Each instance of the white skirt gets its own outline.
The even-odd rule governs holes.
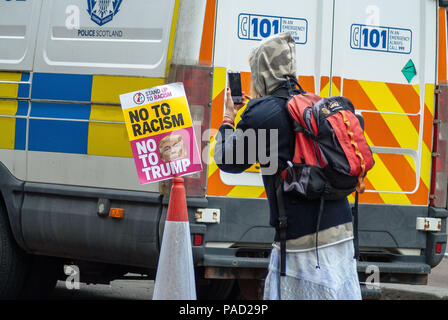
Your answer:
[[[319,264],[320,268],[316,268],[317,264],[316,253],[315,249],[302,252],[287,252],[286,259],[286,276],[281,277],[281,300],[362,300],[359,281],[354,256],[354,248],[352,239],[343,242],[318,249]],[[264,300],[278,300],[279,262],[280,251],[274,247],[271,252],[270,258],[269,271],[265,281],[264,292]]]

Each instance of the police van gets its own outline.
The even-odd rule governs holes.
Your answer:
[[[362,283],[394,282],[425,285],[430,272],[442,259],[446,248],[447,186],[447,35],[446,0],[368,0],[285,0],[274,2],[267,0],[0,0],[0,249],[0,296],[13,298],[40,295],[53,289],[57,280],[67,279],[67,266],[76,266],[82,282],[105,283],[134,273],[153,280],[156,269],[169,197],[170,183],[139,184],[118,95],[171,82],[184,82],[198,145],[202,153],[203,171],[185,177],[192,244],[199,298],[257,297],[266,273],[274,230],[269,224],[269,212],[259,168],[256,164],[242,174],[232,175],[220,171],[213,159],[214,136],[222,121],[228,70],[241,72],[243,91],[249,92],[251,77],[247,58],[251,50],[263,39],[279,32],[290,31],[296,41],[298,81],[305,90],[325,97],[343,95],[351,100],[365,121],[365,133],[373,152],[376,164],[366,177],[366,192],[360,196],[358,274]]]

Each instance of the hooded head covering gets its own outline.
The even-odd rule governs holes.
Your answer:
[[[250,55],[249,60],[252,76],[252,80],[254,87],[261,96],[268,95],[274,89],[289,78],[296,78],[296,61],[295,42],[290,33],[288,32],[284,32],[270,37],[262,41],[260,45],[253,50]]]

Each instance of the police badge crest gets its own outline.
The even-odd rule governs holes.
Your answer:
[[[116,14],[118,13],[122,0],[87,0],[88,6],[88,12],[90,16],[92,21],[101,26],[111,21]]]

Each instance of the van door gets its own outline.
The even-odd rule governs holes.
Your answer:
[[[321,89],[328,90],[330,74],[331,52],[331,25],[333,10],[333,1],[329,0],[310,1],[300,0],[292,0],[282,1],[281,5],[268,0],[257,1],[253,0],[243,1],[232,0],[228,1],[218,1],[214,61],[215,68],[212,106],[213,110],[211,128],[218,129],[221,123],[224,110],[224,90],[226,86],[226,71],[242,72],[242,81],[243,91],[250,93],[250,70],[248,59],[251,49],[259,45],[260,41],[276,33],[291,31],[296,41],[297,69],[298,80],[306,91],[319,93]],[[254,166],[243,173],[237,175],[221,172],[212,159],[208,169],[208,186],[207,193],[211,196],[223,196],[249,198],[266,198],[259,168]],[[244,110],[237,115],[236,122]]]
[[[329,94],[334,95],[341,93],[353,102],[356,109],[364,117],[366,137],[374,152],[375,166],[368,174],[366,180],[366,192],[360,196],[360,202],[373,205],[364,207],[360,216],[360,245],[374,247],[405,248],[425,248],[425,233],[415,231],[415,221],[417,215],[427,215],[427,209],[417,210],[418,206],[427,206],[429,199],[434,101],[434,85],[436,77],[437,2],[416,0],[406,1],[360,1],[338,0],[335,3],[332,67],[331,71],[333,83],[337,83],[337,90],[332,90]],[[413,254],[419,254],[420,250],[416,249]]]
[[[321,89],[328,91],[330,78],[333,0],[308,1],[302,0],[286,0],[279,3],[267,0],[226,0],[217,2],[216,12],[213,84],[212,98],[211,129],[217,131],[221,124],[224,112],[224,96],[228,71],[241,72],[243,92],[250,93],[251,74],[248,58],[252,49],[259,45],[262,40],[274,34],[287,31],[291,31],[296,43],[297,69],[298,80],[305,91],[320,93]],[[261,177],[260,169],[256,164],[241,174],[229,174],[221,171],[213,160],[214,138],[210,140],[211,153],[208,169],[207,197],[209,208],[221,208],[221,224],[207,225],[207,247],[228,247],[235,251],[245,247],[250,243],[269,251],[274,237],[274,230],[269,223],[269,207],[266,201],[266,194]],[[232,251],[227,261],[229,267],[233,262],[237,258]],[[216,261],[205,259],[204,265],[215,265]],[[243,108],[234,120],[239,121]]]
[[[157,184],[139,186],[119,101],[119,95],[165,83],[173,48],[175,24],[179,5],[179,0],[159,1],[154,0],[116,1],[51,0],[43,2],[38,35],[31,96],[32,102],[29,124],[27,173],[29,181],[132,190],[159,191]]]
[[[29,110],[29,104],[31,81],[32,76],[30,72],[33,66],[38,23],[42,0],[30,1],[9,1],[1,0],[0,5],[0,157],[1,161],[15,177],[25,180],[27,176],[26,169],[26,137],[27,117]]]
[[[15,0],[11,1],[3,0],[0,3],[0,70],[31,71],[33,64],[37,31],[39,16],[42,4],[42,0],[32,1]]]

